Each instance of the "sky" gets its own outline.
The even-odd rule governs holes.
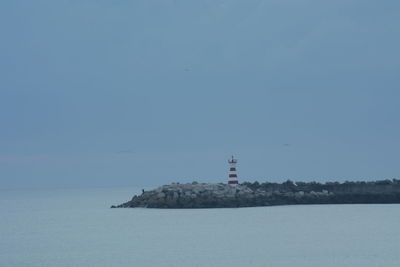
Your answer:
[[[156,186],[173,182],[226,182],[228,171],[227,159],[234,154],[238,159],[239,181],[332,181],[389,179],[400,177],[399,151],[400,147],[400,2],[396,0],[375,1],[371,0],[150,0],[41,0],[35,1],[3,0],[0,6],[0,189],[132,186]]]

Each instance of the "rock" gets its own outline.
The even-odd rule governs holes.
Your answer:
[[[165,192],[164,194],[161,190],[160,193],[157,194],[157,198],[161,199],[164,198],[165,198],[166,194],[165,196]]]

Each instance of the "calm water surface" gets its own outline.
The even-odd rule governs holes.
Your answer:
[[[400,266],[400,205],[330,205],[290,206],[232,209],[174,210],[139,209],[109,209],[110,205],[120,203],[130,199],[134,193],[140,192],[134,188],[114,189],[23,191],[0,191],[0,266],[58,267],[75,266],[89,266],[104,267],[121,266],[158,267],[169,266],[173,267],[188,266],[274,266],[302,266],[306,267],[321,266],[345,266],[354,267],[363,266],[396,267]]]

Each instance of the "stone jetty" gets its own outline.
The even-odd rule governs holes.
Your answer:
[[[324,184],[314,183],[301,183],[297,184],[290,181],[281,184],[273,183],[258,184],[258,182],[252,183],[245,183],[237,185],[201,183],[196,182],[184,184],[174,183],[169,185],[165,185],[150,191],[145,191],[139,196],[135,196],[128,202],[112,207],[117,208],[139,207],[146,208],[223,208],[246,207],[303,204],[341,204],[364,203],[400,203],[400,183],[396,180],[384,180],[386,181],[370,182],[328,183]]]

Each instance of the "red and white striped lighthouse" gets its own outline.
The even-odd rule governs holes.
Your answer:
[[[238,184],[238,180],[236,170],[237,159],[235,159],[232,155],[231,159],[228,160],[229,165],[230,163],[230,168],[229,175],[228,184],[232,185],[236,185]]]

